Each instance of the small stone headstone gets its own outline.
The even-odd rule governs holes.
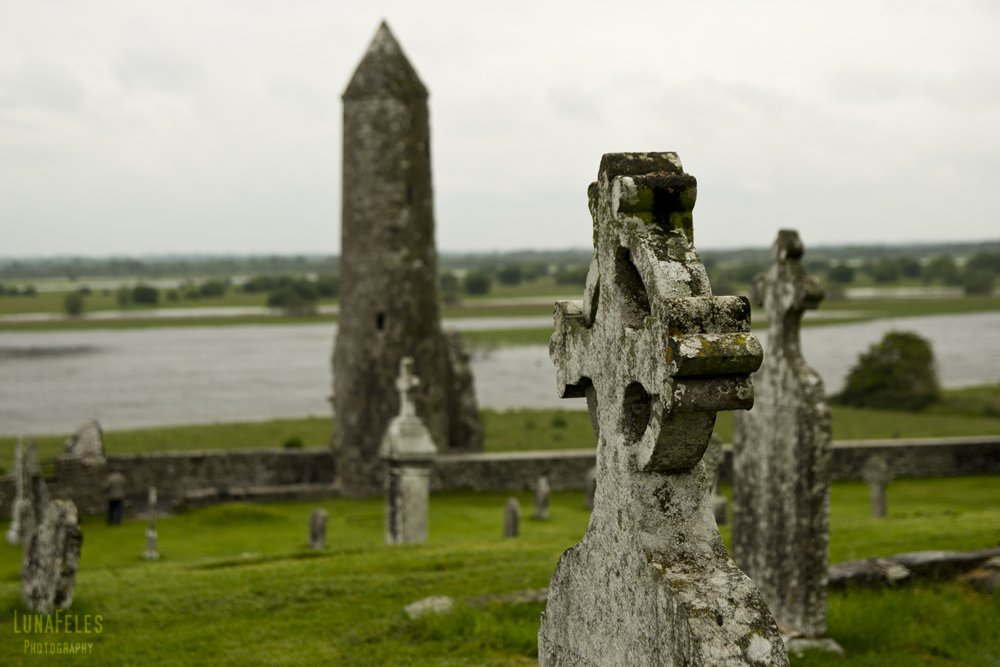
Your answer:
[[[99,464],[106,460],[102,429],[98,421],[92,420],[83,426],[65,442],[65,455],[88,463]]]
[[[549,516],[550,486],[546,477],[542,476],[537,480],[535,490],[535,501],[534,518],[537,520],[548,520]]]
[[[509,538],[518,537],[519,535],[521,512],[519,500],[515,497],[509,497],[505,503],[504,522],[504,537]]]
[[[594,502],[596,491],[597,480],[595,468],[591,468],[586,475],[584,485],[584,507],[589,510],[594,510]]]
[[[414,400],[420,381],[413,373],[414,361],[411,357],[403,357],[400,361],[396,385],[400,400],[400,414],[391,420],[382,441],[379,456],[388,461],[385,486],[385,527],[386,543],[399,544],[424,542],[428,539],[430,467],[436,457],[437,449],[427,428],[417,415]]]
[[[742,297],[713,297],[705,269],[693,245],[692,209],[696,195],[696,180],[684,172],[675,153],[604,154],[596,183],[588,190],[596,245],[582,301],[557,301],[550,355],[557,368],[557,390],[561,398],[586,397],[598,439],[596,503],[583,539],[563,554],[552,577],[538,640],[539,667],[618,665],[640,666],[789,665],[778,629],[753,582],[729,559],[712,514],[711,482],[702,460],[719,410],[748,409],[754,401],[750,375],[760,364],[762,348],[750,331],[750,304]]]
[[[803,245],[796,230],[781,230],[772,247],[773,264],[768,271],[755,276],[750,291],[750,301],[766,310],[769,326],[764,359],[759,371],[754,374],[755,402],[752,410],[734,414],[733,503],[732,551],[734,560],[756,582],[778,624],[809,640],[822,638],[823,642],[796,642],[811,649],[825,641],[833,652],[841,649],[826,633],[830,492],[831,418],[820,376],[805,363],[800,347],[800,323],[805,310],[816,308],[825,295],[817,278],[808,275],[802,265]]]
[[[11,522],[6,535],[7,544],[15,545],[25,543],[23,537],[25,533],[30,534],[34,532],[34,516],[29,497],[30,482],[27,475],[27,468],[25,462],[25,446],[22,438],[18,437],[15,449],[15,458],[13,472],[15,487],[15,492],[12,504]],[[25,522],[30,516],[30,523]]]
[[[146,532],[147,543],[146,549],[142,555],[143,559],[148,560],[157,560],[161,557],[158,551],[158,534],[156,529],[157,491],[155,487],[150,487],[148,493],[148,499],[147,504],[148,508],[149,520]]]
[[[871,516],[877,518],[887,517],[887,487],[893,478],[886,455],[873,455],[867,459],[862,472],[862,476],[869,489],[870,499]]]
[[[22,584],[21,593],[22,601],[34,613],[49,613],[54,609],[67,609],[71,606],[83,537],[78,523],[76,507],[71,501],[53,500],[48,506],[43,521],[31,539],[26,551],[21,573]]]
[[[309,543],[311,548],[316,549],[326,549],[327,527],[329,513],[324,509],[314,509],[311,515],[310,522],[310,536]]]

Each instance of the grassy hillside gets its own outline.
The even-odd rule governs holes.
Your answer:
[[[142,562],[145,521],[127,521],[120,529],[107,528],[97,516],[83,519],[85,542],[72,614],[102,614],[103,633],[86,635],[14,635],[13,613],[23,614],[16,583],[21,549],[0,543],[0,654],[5,665],[37,664],[46,658],[23,655],[24,641],[93,641],[95,664],[201,665],[206,664],[275,665],[534,665],[540,604],[468,605],[468,597],[546,587],[560,553],[583,535],[589,517],[579,493],[553,493],[550,522],[524,519],[520,539],[501,538],[504,494],[447,493],[431,497],[431,540],[425,545],[390,547],[383,543],[381,500],[332,500],[322,502],[219,506],[159,520],[161,562]],[[830,632],[848,651],[849,665],[994,665],[1000,658],[1000,611],[995,600],[958,583],[914,585],[886,592],[855,591],[830,596]],[[867,496],[861,484],[837,483],[833,492],[831,561],[924,548],[970,548],[994,545],[1000,537],[1000,487],[993,478],[896,481],[889,489],[890,518],[881,521],[867,517]],[[401,608],[409,602],[437,593],[452,596],[462,602],[454,615],[422,621],[407,621]],[[314,553],[305,548],[309,512],[317,505],[330,511],[329,550]],[[842,659],[792,659],[794,665],[845,664]],[[524,509],[530,507],[530,494],[517,494]]]

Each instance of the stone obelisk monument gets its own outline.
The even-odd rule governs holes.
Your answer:
[[[441,330],[438,296],[438,265],[435,245],[427,90],[387,26],[383,21],[343,95],[343,167],[340,319],[333,358],[336,429],[333,440],[342,492],[350,496],[381,494],[385,464],[377,458],[380,442],[390,420],[400,411],[395,382],[400,359],[408,355],[415,360],[415,372],[422,380],[421,392],[414,397],[417,412],[437,443],[452,443],[449,434],[451,368],[448,364],[448,344]]]

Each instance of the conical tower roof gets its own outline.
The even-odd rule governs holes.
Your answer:
[[[428,92],[388,27],[387,23],[383,20],[366,53],[357,68],[343,95],[344,100],[365,97],[390,97],[403,98],[412,97],[427,98]]]

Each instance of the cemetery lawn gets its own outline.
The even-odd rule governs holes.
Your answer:
[[[146,522],[128,519],[121,528],[108,528],[98,516],[81,520],[85,537],[72,614],[102,616],[101,634],[14,634],[14,614],[25,613],[18,599],[20,548],[0,543],[0,662],[6,665],[38,664],[53,658],[24,655],[24,641],[93,642],[93,664],[201,665],[206,664],[275,665],[534,665],[540,603],[494,604],[469,598],[546,587],[561,552],[581,538],[588,520],[580,492],[556,492],[552,497],[550,522],[530,519],[531,494],[517,493],[525,515],[519,539],[501,538],[504,494],[455,492],[431,496],[431,540],[423,545],[389,547],[383,543],[382,501],[337,499],[308,503],[233,504],[182,513],[158,520],[160,562],[141,561]],[[792,656],[792,665],[995,665],[1000,658],[1000,608],[996,599],[956,582],[923,582],[880,592],[858,590],[830,594],[830,632],[848,651],[847,659]],[[975,548],[995,545],[1000,537],[1000,488],[994,476],[927,480],[900,480],[889,486],[889,519],[868,518],[868,497],[861,483],[833,483],[831,561],[929,548]],[[401,607],[415,600],[438,594],[453,596],[459,603],[454,614],[417,621],[407,620]],[[329,510],[329,549],[317,553],[306,548],[308,516],[317,505]]]
[[[943,403],[920,413],[888,411],[832,406],[834,438],[838,440],[881,439],[891,438],[897,433],[904,438],[1000,435],[1000,386],[945,391]],[[105,432],[105,445],[108,453],[137,453],[157,451],[180,451],[282,448],[289,440],[298,438],[306,448],[328,446],[333,425],[328,416],[261,422],[199,425]],[[485,450],[489,452],[593,448],[596,444],[587,411],[537,410],[516,410],[508,411],[480,410]],[[69,434],[35,437],[41,458],[52,458],[62,454],[64,443]],[[0,436],[0,475],[4,472],[13,460],[16,438]],[[719,412],[714,430],[728,443],[732,442],[733,422],[732,412]]]

